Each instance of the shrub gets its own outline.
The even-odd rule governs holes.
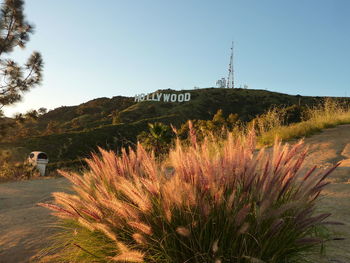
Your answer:
[[[197,140],[202,141],[206,137],[212,137],[212,136],[216,137],[225,138],[227,134],[227,130],[240,134],[244,132],[244,127],[243,123],[239,120],[238,114],[232,114],[234,113],[229,114],[227,118],[224,117],[223,109],[219,109],[214,115],[211,120],[193,120],[189,122],[182,124],[180,128],[176,132],[177,136],[183,141],[189,140],[189,135],[190,130],[195,131]],[[189,126],[192,125],[192,128]]]
[[[256,132],[259,135],[263,134],[273,129],[275,129],[284,125],[286,121],[286,115],[287,113],[286,108],[280,107],[282,108],[274,107],[273,107],[269,109],[269,110],[253,119],[249,124],[248,122],[248,126],[253,127]]]
[[[213,262],[269,262],[273,263],[294,262],[307,258],[308,254],[323,243],[323,225],[330,214],[315,214],[315,203],[322,189],[328,184],[325,180],[335,167],[322,174],[315,174],[316,167],[307,172],[302,172],[302,165],[306,154],[301,141],[293,146],[283,145],[277,142],[271,150],[255,151],[255,134],[238,138],[229,133],[225,141],[205,138],[202,144],[197,143],[195,136],[191,136],[192,146],[184,147],[178,140],[174,149],[170,151],[168,159],[160,162],[139,144],[136,150],[123,150],[120,157],[111,152],[100,149],[101,157],[95,154],[90,160],[86,160],[90,168],[81,176],[74,173],[60,172],[71,181],[76,194],[54,193],[54,204],[39,204],[52,210],[60,219],[63,227],[55,238],[56,244],[47,252],[50,256],[42,256],[40,261],[55,262]]]
[[[326,98],[316,105],[312,107],[308,107],[305,111],[305,115],[304,119],[307,120],[311,120],[317,122],[323,122],[328,121],[332,122],[345,116],[349,121],[349,113],[350,111],[349,104],[338,99],[330,98]]]
[[[174,134],[171,129],[171,127],[162,123],[158,122],[154,123],[148,123],[149,131],[150,132],[144,132],[146,131],[141,132],[138,136],[138,139],[142,144],[145,149],[149,151],[153,151],[157,157],[167,154],[172,145],[172,140],[174,136]]]
[[[10,152],[5,151],[1,151],[0,154],[0,181],[18,180],[34,178],[35,177],[39,177],[40,175],[36,168],[32,165],[30,164],[26,161],[22,162],[18,162],[12,161],[12,157]]]
[[[286,120],[286,124],[297,123],[302,121],[304,116],[303,117],[305,110],[306,112],[306,107],[304,106],[293,105],[285,108],[286,112],[286,117],[285,115]]]

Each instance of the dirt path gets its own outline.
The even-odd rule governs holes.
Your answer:
[[[29,258],[37,251],[45,246],[51,230],[47,226],[54,222],[54,218],[50,216],[48,210],[40,207],[35,206],[37,202],[44,202],[50,200],[51,193],[57,191],[65,191],[69,185],[65,179],[60,178],[8,183],[0,184],[0,263],[14,263],[29,262]],[[337,162],[342,160],[342,164],[329,178],[332,184],[328,186],[322,198],[319,209],[323,212],[329,212],[333,214],[331,219],[347,224],[343,226],[335,226],[334,230],[338,232],[338,236],[348,238],[344,241],[332,241],[328,243],[327,256],[320,259],[315,260],[315,262],[340,263],[350,263],[350,231],[349,227],[350,219],[350,125],[343,125],[332,129],[328,129],[323,132],[305,140],[306,144],[310,147],[310,153],[306,160],[306,166],[310,167],[314,164],[322,165],[321,169],[326,168]]]
[[[50,215],[46,209],[35,205],[39,202],[45,202],[51,199],[51,193],[57,191],[63,191],[67,189],[68,183],[64,178],[57,179],[47,179],[8,183],[0,184],[0,263],[20,263],[29,262],[29,258],[39,249],[44,248],[47,242],[46,239],[50,234],[51,229],[47,226],[54,222],[54,217]]]
[[[310,152],[306,159],[305,163],[307,167],[311,167],[316,164],[325,169],[341,161],[341,165],[333,172],[329,178],[331,184],[327,186],[320,200],[319,208],[321,212],[333,213],[329,221],[336,221],[344,223],[346,225],[331,227],[336,232],[336,236],[346,238],[346,240],[340,241],[332,241],[327,243],[327,256],[323,258],[322,262],[345,263],[350,263],[350,175],[350,125],[343,125],[335,128],[328,129],[319,134],[313,136],[305,140],[306,145],[308,145]]]

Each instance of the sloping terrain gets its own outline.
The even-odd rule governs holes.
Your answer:
[[[237,113],[242,120],[248,120],[261,113],[273,105],[291,105],[300,103],[309,105],[322,99],[322,97],[306,97],[298,95],[294,96],[280,93],[263,90],[205,88],[207,89],[187,90],[178,91],[172,90],[159,90],[155,92],[164,93],[191,93],[191,100],[187,102],[161,102],[147,101],[136,103],[133,97],[116,96],[111,98],[98,98],[81,104],[76,106],[63,106],[59,107],[39,116],[35,122],[29,122],[25,123],[24,127],[29,129],[33,132],[25,137],[38,136],[36,132],[41,131],[45,133],[48,124],[51,122],[51,132],[55,133],[59,132],[80,131],[110,124],[112,124],[112,114],[116,112],[120,114],[120,121],[123,123],[130,123],[146,119],[170,115],[176,115],[178,120],[183,121],[189,119],[208,119],[212,117],[218,109],[223,109],[225,114],[233,113]],[[6,119],[0,119],[2,122]]]
[[[206,88],[206,89],[177,91],[171,90],[162,90],[157,92],[170,93],[178,93],[189,92],[192,100],[185,102],[163,102],[145,101],[136,103],[133,98],[119,96],[111,98],[103,98],[95,99],[77,106],[60,107],[42,115],[34,122],[30,121],[10,131],[8,137],[0,139],[0,150],[11,150],[18,157],[18,161],[22,161],[31,151],[38,150],[47,152],[51,162],[68,161],[75,161],[81,157],[85,157],[99,146],[116,150],[123,146],[131,145],[136,142],[136,136],[141,132],[147,129],[147,123],[157,121],[178,126],[190,119],[206,120],[211,119],[218,109],[222,109],[226,118],[230,113],[238,114],[239,120],[248,121],[274,106],[307,105],[311,106],[320,102],[323,97],[310,97],[296,96],[263,90]]]

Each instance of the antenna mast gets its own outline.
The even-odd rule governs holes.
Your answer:
[[[230,61],[228,71],[228,76],[226,86],[228,88],[234,88],[234,71],[233,62],[234,42],[232,42],[231,50]]]

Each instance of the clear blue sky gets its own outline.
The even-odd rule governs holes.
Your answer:
[[[191,0],[164,1],[160,0],[27,0],[25,8],[26,18],[37,27],[25,51],[16,51],[15,58],[19,61],[24,61],[31,51],[37,50],[42,53],[45,63],[43,84],[25,95],[25,99],[14,106],[5,108],[6,115],[42,107],[50,109],[63,105],[75,105],[97,97],[110,97],[118,95],[132,96],[138,93],[145,93],[167,88],[178,89],[192,89],[195,85],[202,88],[214,86],[217,79],[227,76],[227,71],[231,41],[235,40],[235,77],[237,85],[246,84],[253,89],[264,89],[291,94],[330,96],[350,96],[350,0],[229,0],[225,1]]]

